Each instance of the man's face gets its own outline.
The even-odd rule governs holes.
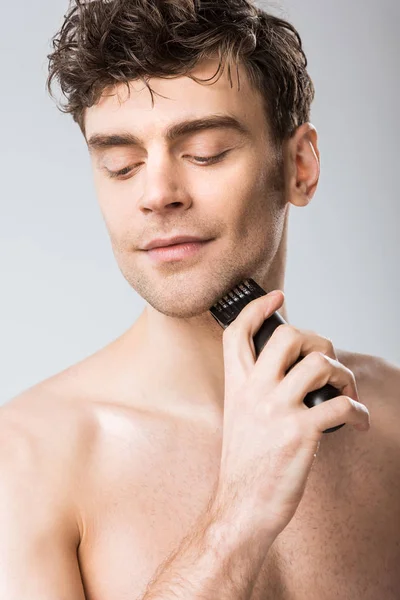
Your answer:
[[[130,98],[124,85],[119,86],[116,93],[105,93],[97,104],[87,110],[85,117],[86,138],[90,147],[97,194],[119,268],[128,282],[154,309],[168,316],[186,318],[197,316],[207,311],[218,298],[235,284],[248,277],[262,280],[266,277],[282,236],[286,207],[283,197],[281,171],[268,130],[261,96],[250,87],[245,71],[240,67],[240,92],[235,77],[231,88],[226,70],[218,82],[206,85],[197,83],[188,77],[148,80],[155,93],[153,109],[149,91],[141,81],[132,82]],[[177,235],[191,235],[211,240],[192,256],[172,261],[155,261],[143,247],[155,238],[168,238]],[[168,128],[183,121],[203,119],[212,116],[228,116],[237,120],[246,132],[241,132],[232,127],[217,127],[200,129],[172,137],[166,135]],[[138,138],[137,143],[128,145],[91,145],[94,135],[105,136],[130,134]],[[212,59],[198,65],[192,74],[202,79],[214,75],[218,63]],[[222,155],[209,165],[204,159]],[[123,169],[123,175],[111,176]]]

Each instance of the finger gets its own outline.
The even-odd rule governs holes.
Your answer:
[[[316,351],[313,351],[305,357],[291,369],[278,386],[276,391],[279,397],[293,405],[300,405],[303,401],[306,395],[311,391],[319,389],[328,383],[332,385],[338,389],[338,396],[341,395],[349,396],[355,400],[359,401],[358,392],[355,377],[352,371],[340,362],[326,355]]]
[[[336,353],[331,340],[323,337],[314,332],[306,332],[289,324],[282,324],[277,327],[263,349],[254,368],[253,377],[261,382],[265,381],[265,374],[268,373],[269,380],[276,385],[282,381],[288,371],[301,356],[305,357],[308,354],[314,351],[320,352],[336,360]]]
[[[315,349],[319,351],[336,360],[338,359],[335,347],[331,339],[327,337],[323,336],[317,332],[310,330],[301,328],[300,330],[311,342],[317,344]]]
[[[225,375],[230,381],[247,378],[255,363],[255,352],[253,338],[256,333],[266,318],[281,307],[284,301],[284,295],[282,291],[277,290],[252,301],[244,307],[238,316],[223,332],[223,348]]]
[[[327,429],[344,423],[352,425],[356,429],[360,431],[367,431],[370,427],[370,416],[367,407],[363,404],[347,396],[342,395],[334,398],[308,409],[304,416],[304,420],[312,425],[318,432],[322,432]]]

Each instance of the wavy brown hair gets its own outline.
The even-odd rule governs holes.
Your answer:
[[[238,68],[239,60],[244,67],[251,85],[262,93],[264,100],[265,112],[274,141],[278,143],[291,136],[298,126],[310,119],[310,104],[314,97],[314,86],[306,68],[307,62],[299,33],[290,23],[259,8],[250,0],[71,0],[61,28],[52,39],[53,52],[48,55],[49,65],[47,88],[51,96],[54,80],[58,81],[67,102],[58,106],[62,112],[71,113],[85,135],[84,121],[85,109],[96,104],[104,92],[121,83],[126,84],[128,89],[130,80],[140,79],[148,87],[154,106],[154,92],[147,81],[151,77],[168,78],[185,75],[200,83],[211,81],[196,78],[190,71],[203,59],[217,56],[220,62],[213,79],[221,76],[225,65],[232,88],[231,66],[236,66],[239,89],[240,83]]]

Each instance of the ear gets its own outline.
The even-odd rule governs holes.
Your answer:
[[[320,173],[320,157],[317,143],[318,141],[318,135],[314,126],[310,123],[305,123],[297,129],[292,137],[285,142],[284,152],[285,168],[285,191],[286,201],[296,206],[305,206],[310,202],[314,195],[318,184]]]

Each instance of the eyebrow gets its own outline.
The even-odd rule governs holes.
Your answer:
[[[167,129],[165,135],[166,140],[171,142],[183,136],[205,130],[218,129],[232,129],[247,137],[251,136],[250,130],[240,121],[236,118],[228,115],[210,115],[199,119],[186,120],[170,125]],[[137,136],[129,132],[106,133],[108,134],[98,133],[92,134],[87,142],[90,152],[104,149],[112,147],[127,146],[144,146],[143,141]]]

